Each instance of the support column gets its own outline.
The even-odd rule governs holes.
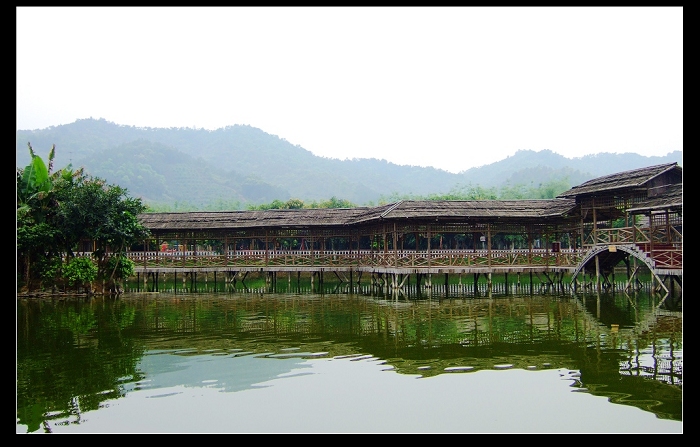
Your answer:
[[[394,263],[395,267],[398,267],[398,251],[397,234],[397,230],[396,223],[394,223],[393,228],[393,236],[394,254],[395,260],[394,258]]]
[[[487,222],[487,255],[488,265],[490,268],[492,264],[491,259],[491,243],[492,245],[491,236],[491,224]],[[489,273],[489,277],[490,279],[490,275]]]

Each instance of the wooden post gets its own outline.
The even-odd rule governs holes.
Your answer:
[[[382,234],[383,240],[382,238],[383,250],[383,258],[384,262],[381,264],[388,266],[386,262],[387,256],[387,237],[386,224],[382,224]]]
[[[397,233],[397,229],[396,224],[394,221],[393,230],[393,243],[394,247],[395,267],[398,267],[398,254]]]
[[[430,268],[432,263],[430,262],[432,261],[431,256],[431,227],[429,223],[427,226],[427,250],[428,264],[428,268]]]
[[[593,210],[593,244],[595,247],[598,243],[597,224],[597,220],[595,202],[595,197],[592,198]]]
[[[596,288],[599,293],[600,291],[601,286],[600,279],[600,273],[599,256],[595,254],[595,259],[596,279]]]
[[[429,223],[427,226],[427,250],[428,264],[429,272],[427,278],[427,287],[432,290],[432,274],[430,270],[432,264],[431,245],[432,234],[431,230],[431,226]]]
[[[487,223],[487,255],[488,265],[490,268],[492,264],[491,259],[491,227],[490,223]]]

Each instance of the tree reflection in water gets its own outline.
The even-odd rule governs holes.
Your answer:
[[[201,294],[130,293],[117,298],[17,299],[17,422],[31,432],[50,430],[49,421],[80,425],[82,413],[103,409],[109,402],[145,387],[169,386],[185,379],[175,373],[187,370],[195,384],[200,377],[218,377],[222,392],[236,392],[287,372],[286,359],[297,365],[299,359],[357,357],[374,358],[398,374],[428,378],[460,371],[474,372],[504,368],[529,370],[560,369],[571,371],[572,387],[592,395],[605,396],[612,403],[637,407],[662,419],[682,421],[682,312],[657,308],[660,298],[649,293],[565,296],[545,295],[507,296],[486,298],[432,297],[420,299],[354,294],[205,293]],[[214,363],[196,362],[203,355],[267,357],[279,361],[266,372],[256,370],[253,363],[236,371],[212,371]],[[172,359],[193,358],[186,368]]]

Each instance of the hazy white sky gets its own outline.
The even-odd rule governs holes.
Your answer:
[[[17,129],[38,129],[92,117],[124,125],[144,127],[191,127],[211,129],[246,123],[322,156],[336,158],[377,158],[404,165],[430,166],[455,172],[505,159],[520,149],[550,150],[571,158],[601,152],[663,155],[683,148],[683,7],[570,7],[350,8],[268,7],[260,8],[16,7]]]

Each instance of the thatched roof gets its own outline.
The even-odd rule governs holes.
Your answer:
[[[148,228],[152,230],[194,230],[217,229],[273,228],[287,228],[333,226],[341,226],[353,223],[357,216],[365,215],[371,208],[363,207],[357,208],[329,209],[283,209],[236,211],[157,213],[146,213],[139,215],[139,221]]]
[[[560,198],[574,197],[586,194],[591,194],[606,191],[638,187],[642,187],[656,177],[666,172],[674,170],[678,170],[682,172],[682,168],[674,162],[637,169],[595,178],[572,188],[558,196]]]
[[[392,219],[439,219],[440,221],[477,219],[482,220],[496,218],[530,219],[535,218],[562,217],[574,209],[576,202],[572,199],[549,199],[545,200],[478,200],[466,201],[450,200],[422,201],[408,200],[398,202],[381,214],[380,218],[387,220]]]
[[[659,210],[682,211],[683,205],[683,184],[676,184],[674,185],[669,185],[662,194],[648,199],[635,205],[635,207],[628,210],[631,214],[641,214],[650,211]]]
[[[507,200],[461,201],[402,201],[382,206],[334,209],[282,209],[237,211],[162,213],[144,213],[139,216],[139,221],[151,230],[204,230],[260,228],[290,228],[327,227],[377,223],[393,219],[436,220],[444,222],[449,221],[488,220],[496,218],[527,219],[540,219],[550,217],[565,217],[575,206],[574,199],[552,199],[548,200]]]
[[[675,163],[668,163],[596,178],[573,188],[554,199],[532,200],[484,200],[462,201],[441,200],[435,201],[406,200],[381,206],[333,209],[286,209],[204,212],[162,213],[143,213],[138,220],[151,230],[176,231],[220,230],[240,230],[258,228],[283,229],[324,228],[357,225],[368,225],[391,221],[401,221],[458,223],[502,221],[521,222],[536,222],[553,219],[565,219],[576,213],[576,196],[599,192],[646,187],[648,183],[660,175],[672,171],[682,177],[682,168]],[[682,210],[682,183],[675,185],[656,185],[655,189],[663,192],[630,209],[631,212],[673,207]]]

